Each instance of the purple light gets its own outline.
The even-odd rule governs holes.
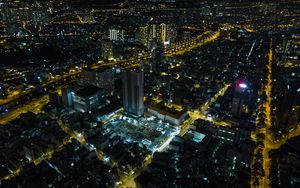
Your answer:
[[[238,86],[241,88],[246,89],[247,87],[247,85],[243,83],[239,83]]]

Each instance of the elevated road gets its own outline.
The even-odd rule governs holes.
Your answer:
[[[81,67],[74,71],[70,71],[62,76],[55,77],[49,81],[43,82],[35,87],[8,98],[0,100],[0,106],[4,106],[8,108],[10,112],[1,116],[0,117],[0,124],[5,124],[10,121],[16,118],[21,114],[29,111],[38,112],[38,110],[42,108],[42,106],[49,102],[49,97],[43,97],[34,101],[32,101],[34,97],[38,98],[49,93],[49,91],[58,87],[59,87],[79,78],[81,73]],[[196,37],[189,40],[185,40],[177,43],[173,45],[165,50],[165,55],[170,57],[178,55],[182,55],[188,52],[193,49],[213,41],[220,36],[220,30],[216,31],[207,31],[201,34]],[[97,63],[89,67],[96,70],[105,66],[116,66],[126,68],[141,66],[143,61],[152,57],[151,52],[146,52],[140,57],[133,57],[126,60],[111,62],[101,64]],[[193,112],[194,114],[197,112]]]

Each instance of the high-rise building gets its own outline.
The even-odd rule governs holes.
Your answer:
[[[61,105],[62,99],[61,95],[60,97],[59,94],[56,92],[50,92],[49,95],[50,102],[56,106],[57,106]]]
[[[73,104],[72,90],[69,88],[63,88],[62,91],[62,102],[65,107],[71,107]]]
[[[103,39],[101,43],[101,56],[106,59],[110,60],[113,59],[122,59],[123,57],[123,53],[124,49],[123,42],[121,41],[112,41],[105,39]]]
[[[160,39],[162,44],[165,44],[167,42],[168,32],[168,28],[167,24],[162,23],[161,25],[160,23]]]
[[[108,59],[112,59],[113,57],[113,45],[112,41],[108,40],[102,40],[101,43],[101,54],[103,58]]]
[[[236,81],[235,87],[233,95],[234,95],[233,98],[232,104],[231,113],[236,116],[247,115],[251,114],[251,112],[253,108],[254,98],[252,93],[251,92],[251,84],[244,81]]]
[[[102,67],[102,68],[97,70],[87,69],[82,70],[81,77],[81,83],[85,85],[92,85],[97,86],[97,87],[106,89],[108,91],[112,90],[114,86],[114,78],[115,74],[113,69],[108,67]]]
[[[113,51],[112,49],[113,54],[113,58],[119,60],[123,59],[124,51],[124,47],[123,42],[119,41],[113,41]]]
[[[126,114],[131,115],[135,117],[139,117],[143,115],[144,111],[144,72],[141,70],[125,70],[122,72],[123,88],[123,102],[124,110]]]
[[[109,37],[111,41],[124,41],[124,30],[122,29],[110,29],[109,32]]]
[[[276,118],[275,125],[279,130],[284,131],[288,131],[293,129],[299,125],[300,121],[300,91],[298,91],[294,88],[290,88],[290,89],[285,91],[280,97],[279,95],[279,103]]]
[[[145,46],[148,46],[148,36],[149,38],[148,33],[148,27],[146,26],[142,26],[144,27],[139,27],[139,28],[136,34],[136,40],[140,43]]]
[[[161,44],[159,45],[152,51],[153,55],[153,58],[154,60],[159,62],[159,63],[163,60],[164,56],[164,49],[162,45]]]
[[[161,44],[166,48],[170,46],[172,44],[170,43],[175,43],[175,40],[177,35],[172,26],[168,24],[164,23],[160,23],[162,24],[152,24],[148,29],[148,36],[147,38],[148,42],[148,46],[147,44],[148,49],[152,49],[156,47],[153,44],[154,41],[154,44]]]
[[[242,114],[243,110],[243,100],[239,97],[234,97],[233,100],[232,104],[231,113],[236,116],[240,116]]]

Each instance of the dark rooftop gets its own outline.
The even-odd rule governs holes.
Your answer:
[[[87,86],[75,92],[76,94],[77,95],[81,97],[87,97],[93,95],[102,90],[104,89],[91,85],[89,86]]]

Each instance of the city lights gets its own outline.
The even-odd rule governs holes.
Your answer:
[[[248,87],[247,84],[243,83],[239,83],[238,86],[243,89],[246,89]]]
[[[300,187],[300,151],[299,147],[300,131],[300,67],[299,2],[294,0],[278,0],[267,2],[245,0],[237,2],[233,0],[219,1],[171,0],[88,0],[56,1],[52,0],[18,1],[0,1],[0,187],[78,187],[125,188],[148,187],[167,188],[204,187],[246,187],[257,188],[280,187]]]

